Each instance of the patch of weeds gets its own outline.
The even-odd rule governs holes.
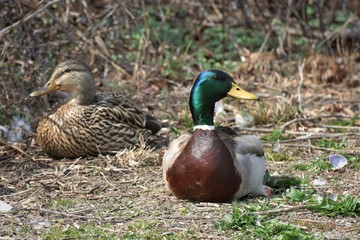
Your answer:
[[[176,136],[181,134],[181,130],[177,127],[171,127],[170,129],[170,133],[175,135]]]
[[[182,70],[188,66],[189,64],[189,60],[185,58],[187,55],[188,49],[192,43],[191,40],[183,53],[179,52],[174,55],[174,53],[170,51],[166,50],[165,50],[164,54],[164,58],[159,60],[158,64],[163,66],[165,68],[164,69],[161,73],[162,76],[167,77],[171,79],[175,79],[182,80],[187,79],[192,77],[192,75],[187,71]],[[175,56],[179,56],[180,57],[175,57]]]
[[[5,69],[8,65],[8,63],[4,62],[0,62],[0,70],[1,70]]]
[[[297,36],[293,38],[293,43],[297,48],[299,50],[298,53],[299,56],[297,56],[293,55],[292,57],[294,61],[295,59],[295,57],[301,57],[301,58],[305,57],[306,51],[308,44],[308,38],[301,36]]]
[[[242,232],[241,239],[314,239],[314,236],[310,233],[308,233],[298,227],[283,223],[272,219],[272,216],[255,214],[250,210],[243,208],[234,207],[231,215],[225,215],[223,219],[216,223],[216,228],[220,231],[224,231],[229,229],[238,230]]]
[[[292,119],[296,118],[299,114],[299,109],[297,104],[292,104],[288,102],[283,102],[281,106],[282,107],[276,108],[275,117],[275,122],[278,124],[282,124]]]
[[[271,150],[273,149],[265,149],[265,159],[272,161],[293,161],[294,159],[294,157],[288,152],[290,151],[282,150],[275,152]]]
[[[275,129],[270,133],[266,134],[262,136],[261,135],[261,140],[264,141],[273,141],[282,140],[286,139],[286,138],[283,132],[279,129]]]
[[[268,123],[269,121],[270,123],[270,118],[268,113],[269,111],[268,107],[263,103],[259,103],[259,104],[256,108],[256,112],[253,112],[252,114],[254,117],[254,123],[257,125],[263,125]]]
[[[197,51],[197,58],[198,60],[201,64],[204,69],[206,69],[217,68],[226,70],[228,69],[232,69],[236,68],[236,64],[234,61],[228,60],[224,60],[222,59],[224,54],[222,54],[212,57],[207,56],[208,54],[207,55],[206,51],[202,48]],[[229,58],[227,59],[231,59],[233,58]]]
[[[327,196],[325,197],[320,197],[320,201],[319,203],[317,197],[313,194],[316,193],[312,190],[307,189],[303,190],[292,188],[286,192],[283,196],[288,202],[313,203],[314,204],[306,208],[314,212],[318,212],[332,217],[342,215],[340,216],[357,217],[360,213],[360,202],[358,197],[348,196],[340,196],[336,199]]]
[[[348,162],[350,166],[350,167],[354,167],[356,170],[360,170],[360,155],[351,155],[343,154],[344,157],[347,158]]]
[[[65,198],[57,198],[55,199],[54,199],[47,204],[49,208],[56,209],[69,209],[75,207],[78,202],[78,200],[71,199]]]
[[[194,127],[192,119],[189,115],[185,115],[184,118],[184,122],[185,126],[189,132],[192,131],[193,127]]]
[[[333,21],[330,25],[331,29],[333,30],[338,29],[344,27],[345,22],[349,19],[354,18],[355,16],[354,12],[350,12],[345,14],[343,11],[336,11],[335,14],[335,20],[337,21]],[[347,28],[350,28],[351,26],[351,24],[349,24],[348,23]]]
[[[275,103],[265,103],[263,102],[259,103],[257,107],[255,112],[253,112],[255,124],[260,125],[262,125],[267,124],[272,122],[277,124],[280,125],[286,122],[299,116],[299,112],[298,105],[290,103],[285,100],[279,100]]]
[[[27,234],[28,233],[30,229],[29,226],[22,226],[19,231],[21,234]]]
[[[196,52],[196,58],[198,62],[194,64],[200,63],[204,69],[215,68],[220,68],[225,70],[229,69],[233,69],[238,66],[235,60],[238,58],[238,53],[235,45],[243,46],[252,49],[258,49],[261,45],[264,38],[264,33],[261,31],[254,31],[248,32],[241,29],[235,28],[225,32],[222,24],[215,24],[213,27],[207,28],[203,31],[202,36],[203,45],[200,49],[195,44],[192,50]]]
[[[48,231],[42,237],[42,239],[47,240],[52,240],[61,239],[65,238],[65,235],[62,227],[60,226],[51,226]]]
[[[122,235],[120,239],[163,239],[164,237],[163,232],[158,228],[157,230],[157,223],[156,221],[152,221],[138,220],[140,221],[133,222],[129,224],[127,232]],[[166,235],[166,239],[186,239],[194,237],[194,231],[190,229],[188,229],[186,233],[170,233]]]
[[[181,126],[179,127],[171,127],[170,130],[170,137],[173,138],[177,137],[178,136],[185,131],[190,132],[190,134],[193,130],[193,126],[194,127],[192,119],[190,116],[191,115],[185,115],[181,121],[179,122],[178,126]],[[183,127],[184,125],[185,129]]]
[[[322,171],[331,170],[331,165],[329,162],[325,161],[322,159],[317,159],[316,161],[312,161],[307,163],[301,163],[293,166],[294,171],[295,170],[306,171],[312,170],[313,171]]]
[[[146,230],[153,229],[156,225],[156,221],[151,221],[139,220],[134,222],[128,226],[128,230],[132,231],[132,230],[136,231],[137,230]]]
[[[294,188],[289,188],[283,196],[289,202],[300,202],[305,203],[303,202],[308,202],[313,199],[313,197],[314,191],[306,189],[307,190],[301,190]]]
[[[241,46],[244,46],[251,50],[256,50],[260,48],[263,42],[263,40],[265,37],[265,33],[262,31],[244,31],[244,29],[240,28],[237,28],[233,29],[233,36],[235,37],[235,41]],[[271,42],[272,41],[269,41],[269,45]],[[275,41],[274,44],[276,44]]]
[[[356,119],[360,116],[355,115],[355,116],[350,119],[334,119],[329,121],[329,125],[342,126],[355,126]]]
[[[225,215],[223,220],[222,220],[217,223],[216,224],[216,228],[219,230],[225,230],[229,229],[240,230],[244,229],[245,230],[255,227],[257,223],[265,220],[267,216],[259,215],[255,215],[248,211],[243,211],[242,209],[238,208],[234,208],[232,214],[230,215]]]
[[[197,237],[196,232],[194,229],[187,229],[186,232],[167,232],[165,236],[164,233],[159,234],[156,239],[160,239],[175,240],[192,239],[197,239],[200,237]]]
[[[8,107],[0,103],[0,125],[5,125],[10,123],[9,119],[6,118],[6,113],[7,115],[6,108]]]
[[[342,150],[345,146],[346,148],[346,139],[344,138],[340,141],[328,139],[323,138],[318,140],[313,144],[319,147],[330,148]]]
[[[299,186],[303,184],[303,180],[297,177],[287,176],[270,176],[269,172],[270,171],[266,170],[264,178],[264,184],[274,189],[287,189],[292,187]]]
[[[335,216],[342,215],[340,216],[358,217],[360,214],[360,202],[358,197],[348,196],[341,196],[336,200],[334,200],[330,198],[324,197],[322,199],[320,203],[313,206],[308,207],[309,210],[322,213],[323,214],[334,217]]]
[[[104,225],[92,224],[88,224],[86,225],[76,226],[72,226],[65,228],[58,226],[54,226],[50,227],[48,231],[43,235],[41,239],[49,240],[60,239],[118,239],[118,235],[111,229],[115,228],[109,224]]]

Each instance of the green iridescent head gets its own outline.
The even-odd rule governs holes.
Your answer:
[[[223,71],[215,69],[212,69],[203,71],[199,74],[194,83],[190,95],[189,104],[194,123],[195,126],[200,125],[205,125],[214,126],[213,119],[215,103],[221,99],[227,96],[231,96],[240,99],[245,99],[252,100],[257,99],[256,95],[245,91],[238,86],[233,79],[229,74]]]

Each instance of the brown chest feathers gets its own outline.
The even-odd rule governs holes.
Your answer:
[[[180,155],[166,173],[166,177],[173,192],[178,198],[189,199],[200,201],[219,202],[227,202],[231,201],[239,188],[242,181],[240,176],[235,167],[233,158],[229,150],[220,138],[215,131],[201,130],[195,130],[192,136]]]

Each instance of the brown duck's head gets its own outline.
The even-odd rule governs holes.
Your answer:
[[[92,74],[90,69],[87,65],[80,61],[76,60],[69,60],[61,63],[56,67],[50,78],[46,84],[40,89],[35,91],[30,94],[31,97],[35,97],[50,93],[56,91],[63,91],[69,93],[71,99],[75,99],[79,104],[85,104],[90,103],[94,101],[96,89],[95,88],[95,82]]]

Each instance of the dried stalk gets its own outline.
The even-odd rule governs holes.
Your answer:
[[[257,215],[261,215],[276,214],[280,213],[287,212],[295,211],[301,209],[305,209],[314,205],[308,204],[307,205],[303,205],[291,207],[285,208],[275,209],[264,211],[257,212],[253,212],[253,214]]]

